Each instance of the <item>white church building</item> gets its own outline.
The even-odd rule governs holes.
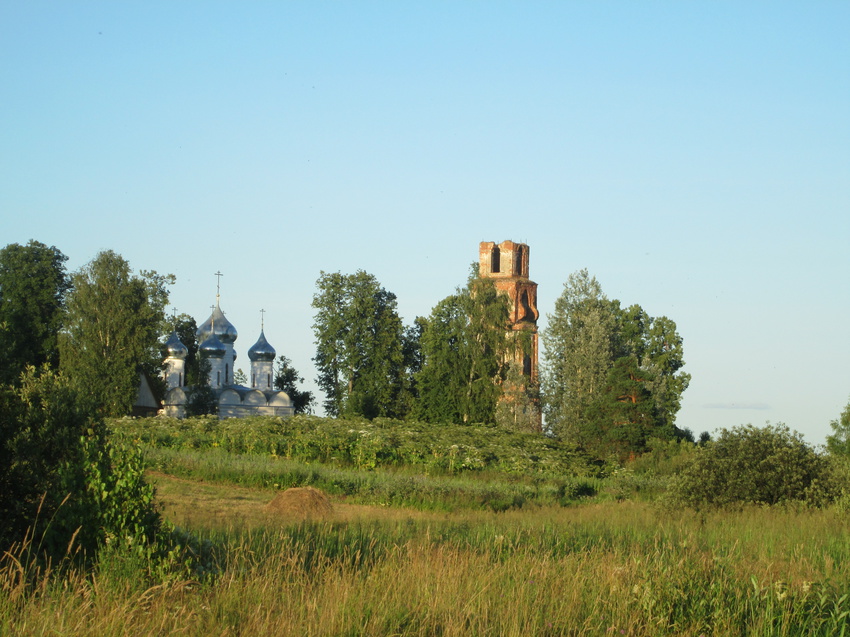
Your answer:
[[[197,329],[198,355],[203,357],[210,363],[209,384],[217,400],[219,418],[244,417],[257,415],[292,416],[295,412],[288,394],[273,388],[275,350],[267,341],[262,326],[258,341],[247,351],[250,362],[250,387],[235,384],[234,379],[236,353],[234,345],[238,335],[234,326],[229,322],[220,308],[219,298],[217,294],[216,305],[210,317]],[[185,366],[188,350],[174,331],[166,343],[165,376],[167,390],[163,402],[162,414],[166,416],[181,418],[185,417],[190,388],[185,385]]]

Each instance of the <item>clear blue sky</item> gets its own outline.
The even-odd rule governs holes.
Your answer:
[[[587,267],[609,296],[675,320],[685,343],[686,370],[694,376],[677,423],[698,432],[745,423],[783,422],[820,444],[850,396],[850,8],[848,2],[73,2],[4,1],[0,9],[0,245],[36,239],[62,249],[73,271],[104,249],[114,249],[138,268],[173,273],[172,305],[203,322],[215,297],[215,271],[222,270],[222,307],[241,334],[236,345],[244,367],[265,309],[266,336],[313,383],[312,297],[319,271],[369,271],[398,296],[400,312],[408,324],[463,283],[480,241],[513,239],[531,245],[531,277],[538,282],[542,325],[570,272]]]

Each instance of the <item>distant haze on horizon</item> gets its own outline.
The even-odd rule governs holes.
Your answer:
[[[267,340],[314,385],[311,300],[320,271],[368,271],[398,297],[399,311],[407,325],[464,283],[481,241],[512,240],[530,245],[530,277],[538,283],[542,330],[570,273],[586,267],[610,297],[675,321],[684,341],[686,370],[693,376],[676,423],[697,433],[745,423],[783,422],[819,445],[850,398],[850,258],[850,4],[844,2],[536,3],[505,2],[341,3],[73,2],[9,2],[0,5],[0,245],[35,239],[63,250],[73,271],[107,248],[127,258],[132,267],[176,274],[171,305],[203,322],[209,314],[221,270],[221,307],[239,332],[237,365],[247,368],[247,350],[258,338],[263,308]]]

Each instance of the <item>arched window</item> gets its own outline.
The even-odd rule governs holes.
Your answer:
[[[501,260],[500,250],[498,246],[493,248],[491,255],[491,273],[500,273],[500,258]]]
[[[515,258],[514,273],[518,276],[526,276],[523,266],[523,261],[524,251],[523,246],[518,246],[515,254]]]
[[[269,374],[267,374],[267,388],[271,388],[271,375]]]

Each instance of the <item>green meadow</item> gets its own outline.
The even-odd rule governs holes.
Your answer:
[[[845,507],[751,506],[697,511],[677,508],[665,497],[667,481],[690,447],[663,446],[625,468],[586,459],[575,449],[541,437],[482,427],[434,427],[394,421],[351,421],[310,418],[219,421],[203,418],[177,422],[159,419],[111,421],[114,438],[141,447],[165,520],[172,525],[170,552],[157,556],[106,552],[93,570],[79,569],[73,559],[47,566],[33,560],[35,540],[4,555],[0,572],[0,635],[842,635],[850,622],[850,538]],[[320,488],[332,501],[330,513],[276,512],[266,506],[288,487]]]

